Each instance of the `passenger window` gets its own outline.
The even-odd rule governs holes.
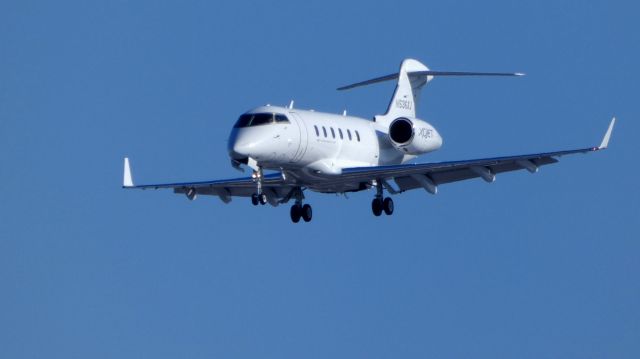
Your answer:
[[[360,136],[358,131],[356,129],[355,134],[356,132],[357,141],[360,142]]]
[[[323,132],[325,139],[327,136],[327,132],[325,127],[323,125],[322,130],[323,128]]]
[[[317,137],[319,137],[319,130],[317,126],[315,124],[314,126],[315,132]]]
[[[332,138],[336,139],[335,138],[335,133],[333,128],[331,126],[330,131],[331,129]]]
[[[341,141],[343,138],[343,134],[341,129],[339,128],[338,130]]]
[[[350,141],[352,140],[352,136],[350,131],[348,128],[347,131],[348,137]]]

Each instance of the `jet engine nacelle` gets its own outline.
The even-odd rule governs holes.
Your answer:
[[[426,122],[416,118],[400,117],[392,121],[389,127],[388,134],[390,141],[396,149],[404,153],[412,155],[417,155],[436,150],[440,148],[442,144],[442,140],[435,128]]]

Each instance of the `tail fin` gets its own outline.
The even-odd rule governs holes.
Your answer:
[[[399,72],[360,82],[338,88],[338,90],[345,90],[376,83],[398,79],[397,85],[392,99],[384,116],[392,119],[400,116],[415,117],[417,104],[421,89],[436,76],[523,76],[523,73],[485,72],[436,71],[429,70],[427,66],[414,59],[405,59],[401,64]]]
[[[402,63],[398,75],[398,80],[395,91],[387,110],[385,116],[399,117],[401,116],[412,117],[416,117],[416,109],[421,89],[425,84],[433,78],[433,76],[414,76],[410,74],[429,70],[425,65],[414,59],[405,59]]]

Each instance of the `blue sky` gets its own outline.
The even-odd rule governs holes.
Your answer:
[[[533,358],[638,357],[640,353],[640,271],[638,163],[639,25],[637,4],[629,1],[449,2],[356,3],[343,1],[262,3],[190,1],[55,1],[9,1],[0,3],[0,345],[0,358],[143,357],[239,358],[370,358],[415,357]],[[436,197],[418,190],[396,196],[396,214],[374,219],[369,209],[372,192],[353,194],[348,199],[311,193],[315,219],[309,224],[291,225],[287,207],[254,207],[241,198],[226,206],[215,197],[189,201],[168,191],[121,191],[122,157],[130,155],[136,182],[191,180],[236,177],[225,152],[228,131],[241,112],[264,103],[285,104],[294,98],[298,107],[370,117],[384,110],[394,86],[390,83],[344,92],[334,91],[337,86],[393,72],[404,57],[415,57],[436,70],[523,71],[525,78],[436,79],[423,92],[418,115],[432,123],[444,137],[444,148],[420,161],[452,160],[573,148],[598,144],[612,115],[619,117],[609,151],[568,157],[534,175],[524,172],[503,174],[491,186],[480,180],[442,186]]]

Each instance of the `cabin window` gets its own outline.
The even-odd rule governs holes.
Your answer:
[[[330,131],[331,129],[332,138],[334,138],[335,140],[336,135],[335,137],[335,132],[333,128],[331,126]]]
[[[352,136],[350,131],[348,128],[347,131],[348,138],[351,142],[352,139]]]
[[[343,138],[343,133],[341,129],[339,128],[338,130],[340,139],[342,140]]]
[[[325,139],[327,136],[327,132],[325,127],[323,126],[322,125],[323,132]]]
[[[317,126],[315,124],[314,126],[315,132],[317,137],[319,137],[319,130]]]
[[[358,131],[356,130],[355,132],[357,139],[358,142],[360,142],[360,136]]]

